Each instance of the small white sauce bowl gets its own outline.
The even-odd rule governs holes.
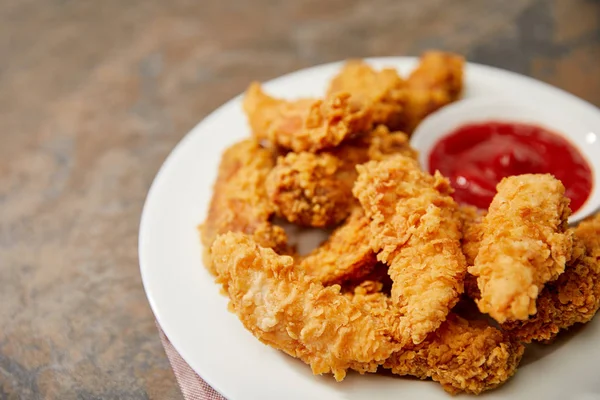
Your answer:
[[[428,169],[429,154],[437,142],[458,128],[466,124],[493,121],[526,123],[540,126],[564,137],[581,152],[590,166],[593,176],[593,183],[592,192],[582,207],[569,218],[569,223],[575,223],[600,210],[600,127],[565,110],[549,109],[543,104],[528,103],[518,99],[502,97],[477,97],[459,101],[443,108],[427,117],[418,127],[411,137],[411,145],[420,152],[420,163],[424,169]],[[560,158],[554,161],[560,163]]]

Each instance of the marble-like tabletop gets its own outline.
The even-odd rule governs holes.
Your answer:
[[[600,106],[600,2],[596,0],[419,0],[294,0],[205,0],[132,0],[126,1],[10,0],[0,2],[0,399],[165,399],[182,398],[157,335],[155,323],[141,284],[137,255],[137,235],[141,208],[152,179],[169,151],[191,127],[223,102],[244,90],[250,80],[265,80],[303,67],[351,57],[417,54],[425,49],[436,48],[460,52],[472,61],[506,68],[548,82]]]

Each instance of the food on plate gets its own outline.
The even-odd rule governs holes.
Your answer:
[[[390,132],[390,131],[385,125],[378,125],[366,138],[368,160],[382,160],[392,155],[401,154],[408,157],[416,159],[418,155],[418,152],[410,146],[408,137],[405,133],[397,131]]]
[[[399,375],[411,375],[423,379],[430,378],[440,383],[447,392],[454,394],[462,392],[477,394],[496,387],[505,382],[515,373],[524,351],[523,345],[498,329],[491,326],[485,321],[470,321],[451,313],[439,328],[418,345],[413,345],[395,353],[384,363],[384,367]]]
[[[369,109],[351,101],[349,93],[339,93],[324,99],[303,99],[292,101],[274,98],[264,93],[260,85],[255,82],[249,88],[246,93],[243,105],[256,140],[268,141],[271,145],[294,151],[317,151],[337,146],[344,140],[362,132],[369,130],[372,126],[372,117]]]
[[[573,254],[564,271],[557,280],[548,284],[542,291],[537,301],[537,314],[525,321],[508,321],[502,326],[508,333],[526,343],[533,341],[546,341],[554,338],[561,329],[566,329],[577,323],[586,323],[592,319],[600,306],[600,214],[582,223],[574,229],[575,241],[573,248]]]
[[[302,360],[310,365],[314,374],[332,373],[337,381],[344,379],[347,370],[352,369],[361,373],[373,372],[400,347],[388,332],[383,320],[372,315],[359,303],[353,302],[341,293],[339,285],[326,287],[304,275],[301,269],[295,267],[293,257],[277,255],[272,249],[261,247],[248,236],[238,233],[228,233],[218,237],[213,244],[212,250],[218,282],[229,295],[231,310],[236,313],[246,328],[261,341]]]
[[[461,225],[456,204],[449,194],[451,189],[447,180],[437,173],[434,177],[421,170],[416,160],[402,155],[396,155],[381,161],[372,161],[357,167],[359,176],[353,190],[370,220],[370,245],[377,253],[377,259],[389,265],[389,274],[393,282],[391,298],[403,316],[399,328],[406,341],[417,344],[421,342],[443,322],[463,291],[463,281],[466,270],[465,258],[460,245]]]
[[[498,184],[497,193],[482,224],[483,234],[478,253],[473,266],[469,267],[469,272],[476,277],[481,296],[477,303],[482,312],[487,313],[500,323],[510,320],[525,320],[536,313],[536,300],[545,283],[555,280],[564,270],[566,262],[570,257],[572,245],[572,235],[567,230],[570,212],[569,201],[564,195],[564,185],[550,175],[536,175],[530,174],[505,178]]]
[[[300,269],[296,268],[292,257],[277,255],[273,250],[260,247],[248,236],[238,233],[228,233],[218,237],[212,248],[219,282],[230,296],[230,307],[239,317],[244,325],[260,340],[308,363],[315,374],[332,373],[337,380],[343,380],[349,368],[361,373],[375,372],[380,364],[400,375],[412,375],[423,379],[430,377],[439,382],[451,393],[462,391],[476,393],[492,388],[508,379],[514,373],[524,347],[482,321],[468,321],[452,314],[444,324],[423,343],[402,348],[389,330],[401,317],[396,314],[389,298],[381,293],[358,290],[354,296],[342,295],[338,285],[326,287],[304,275]]]
[[[328,91],[328,96],[332,96],[338,93],[350,93],[354,102],[370,107],[374,124],[382,124],[394,129],[400,128],[402,121],[404,105],[406,97],[405,82],[395,69],[387,68],[377,71],[362,60],[351,60],[345,64],[339,74],[332,79]]]
[[[356,207],[346,221],[339,227],[335,229],[324,243],[302,259],[299,266],[305,274],[326,285],[355,281],[365,277],[373,271],[377,263],[377,258],[369,243],[369,232],[368,227],[370,222],[360,207]]]
[[[404,108],[402,129],[408,133],[412,132],[419,123],[428,115],[446,105],[458,99],[462,91],[464,59],[459,55],[437,51],[431,51],[423,54],[417,67],[409,76],[406,82],[406,99]]]
[[[278,158],[275,166],[268,176],[266,182],[267,193],[277,214],[292,223],[304,226],[323,227],[335,226],[347,217],[356,202],[351,192],[357,174],[355,166],[371,159],[382,159],[391,154],[401,153],[416,158],[416,152],[409,146],[407,136],[400,132],[391,133],[385,126],[381,125],[371,131],[356,138],[347,141],[334,149],[318,153],[300,152],[290,152]]]
[[[233,145],[223,153],[206,220],[200,228],[201,238],[205,250],[204,259],[205,265],[214,273],[210,252],[210,248],[217,235],[231,231],[251,234],[261,244],[267,247],[273,248],[282,253],[288,253],[287,238],[286,233],[281,227],[273,225],[270,221],[274,211],[268,199],[264,183],[266,177],[273,167],[275,162],[272,152],[263,148],[255,140],[249,139]]]
[[[346,217],[353,199],[349,195],[351,184],[341,179],[337,176],[344,165],[341,160],[328,153],[318,154],[306,152],[297,153],[291,152],[279,158],[275,167],[269,175],[265,183],[269,197],[278,214],[284,217],[290,222],[305,226],[323,227],[334,226]]]
[[[482,223],[485,212],[472,206],[464,205],[459,206],[459,213],[462,223],[462,236],[461,241],[462,251],[465,257],[467,267],[473,266],[476,257],[478,253],[483,234]],[[480,299],[480,294],[476,277],[467,272],[464,279],[464,290],[468,298],[473,299]]]
[[[592,171],[584,156],[567,139],[540,126],[514,122],[489,121],[466,124],[455,129],[436,143],[429,156],[428,164],[430,173],[438,170],[449,178],[455,190],[453,196],[458,202],[487,209],[496,193],[496,185],[505,177],[533,173],[549,173],[562,182],[566,189],[564,194],[571,200],[570,207],[573,212],[581,208],[591,194],[593,183]]]
[[[472,266],[478,253],[481,240],[483,235],[482,224],[485,212],[472,206],[461,205],[459,208],[459,216],[462,222],[462,236],[461,240],[462,250],[465,256],[466,262],[468,266]]]
[[[390,69],[376,70],[365,62],[353,61],[344,65],[322,98],[287,100],[268,96],[256,82],[249,87],[243,103],[253,136],[231,146],[223,154],[207,216],[200,229],[205,264],[230,300],[229,308],[257,339],[309,364],[314,374],[331,374],[340,382],[349,370],[370,374],[386,369],[397,375],[408,375],[439,382],[448,393],[478,393],[498,387],[516,373],[527,342],[549,343],[560,331],[591,320],[600,307],[600,214],[569,229],[569,199],[559,178],[546,174],[510,174],[497,185],[485,182],[494,201],[480,208],[458,203],[452,186],[459,187],[458,178],[420,169],[416,152],[409,144],[409,133],[426,115],[459,98],[463,84],[463,57],[449,53],[427,52],[407,79]],[[297,233],[309,228],[327,229],[328,238],[307,254],[293,246]],[[518,154],[508,151],[508,162],[519,164]],[[292,227],[287,234],[280,222]],[[477,181],[465,173],[469,184]]]

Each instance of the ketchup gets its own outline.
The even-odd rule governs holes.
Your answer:
[[[465,125],[452,132],[435,145],[429,159],[429,169],[432,173],[437,170],[450,179],[451,183],[455,190],[454,197],[458,202],[465,203],[487,209],[496,193],[496,186],[503,177],[531,173],[550,173],[562,182],[566,189],[566,196],[571,199],[571,210],[576,211],[583,205],[591,193],[593,180],[591,169],[581,153],[563,137],[539,126],[519,123],[493,121],[489,122]]]

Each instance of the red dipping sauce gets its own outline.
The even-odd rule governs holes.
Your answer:
[[[456,129],[437,143],[430,154],[429,169],[432,173],[437,170],[450,179],[455,190],[454,197],[458,202],[464,203],[487,209],[496,193],[496,186],[503,177],[531,173],[550,173],[563,182],[566,189],[566,196],[571,199],[571,208],[573,212],[580,209],[591,193],[593,181],[592,171],[586,160],[570,142],[561,136],[539,126],[518,123],[493,121],[466,125]]]

